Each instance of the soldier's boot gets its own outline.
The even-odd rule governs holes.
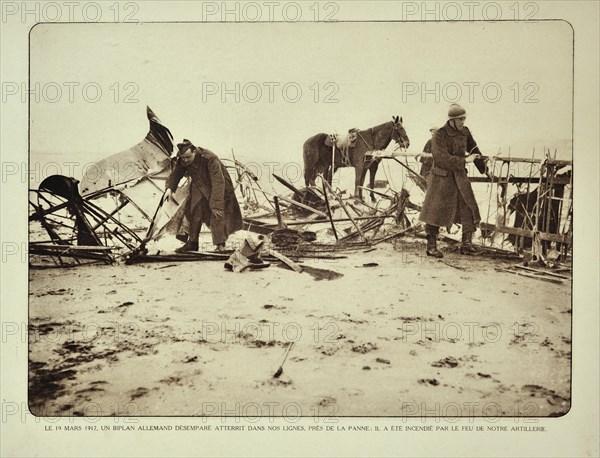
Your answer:
[[[188,240],[189,236],[187,233],[179,233],[175,235],[176,239],[180,241],[185,243]]]
[[[474,247],[472,243],[473,232],[463,232],[462,237],[462,242],[460,250],[460,253],[464,255],[477,255],[481,254],[481,251]]]
[[[443,258],[443,253],[437,249],[437,236],[434,234],[427,234],[427,247],[426,252],[427,256],[431,256],[435,258]]]
[[[183,246],[180,247],[175,250],[176,253],[182,253],[192,251],[199,251],[199,236],[201,227],[201,223],[193,220],[190,224],[190,233],[188,239]]]
[[[198,241],[192,241],[188,240],[184,245],[176,249],[175,250],[176,253],[182,253],[192,251],[198,251],[199,249],[199,245]]]

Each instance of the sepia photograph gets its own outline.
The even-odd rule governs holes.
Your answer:
[[[544,417],[565,415],[571,406],[571,289],[573,202],[572,150],[573,32],[565,21],[450,24],[378,22],[215,24],[38,24],[30,34],[31,97],[40,97],[30,110],[29,288],[29,407],[37,415],[150,416],[475,416]]]
[[[1,7],[2,100],[1,171],[1,356],[3,456],[596,456],[598,452],[598,121],[598,4],[593,2],[303,1],[1,2]]]

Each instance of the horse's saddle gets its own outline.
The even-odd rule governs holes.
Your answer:
[[[336,133],[329,134],[325,140],[325,145],[333,148],[334,144],[341,153],[342,157],[342,163],[346,166],[350,166],[349,150],[355,146],[358,137],[358,133],[359,129],[353,128],[349,129],[348,133],[344,135],[340,135]]]
[[[341,150],[351,148],[355,146],[358,137],[358,133],[359,129],[355,128],[351,128],[346,135],[342,135],[335,133],[329,134],[325,140],[325,144],[330,147],[334,145]]]

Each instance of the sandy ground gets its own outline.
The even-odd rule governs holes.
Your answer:
[[[570,408],[571,354],[571,288],[494,270],[509,261],[461,256],[442,243],[447,255],[442,262],[424,256],[424,241],[412,238],[395,244],[383,243],[373,251],[351,253],[347,259],[304,261],[304,265],[339,273],[320,280],[308,273],[299,273],[274,265],[266,269],[236,273],[226,271],[220,261],[79,267],[75,269],[30,270],[29,314],[30,408],[38,415],[127,415],[172,416],[213,415],[361,416],[462,415],[542,416],[561,415]],[[291,341],[293,345],[279,378],[273,378]]]

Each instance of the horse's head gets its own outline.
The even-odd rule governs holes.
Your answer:
[[[392,139],[402,148],[409,148],[410,142],[405,130],[402,124],[402,118],[398,116],[393,116]]]

